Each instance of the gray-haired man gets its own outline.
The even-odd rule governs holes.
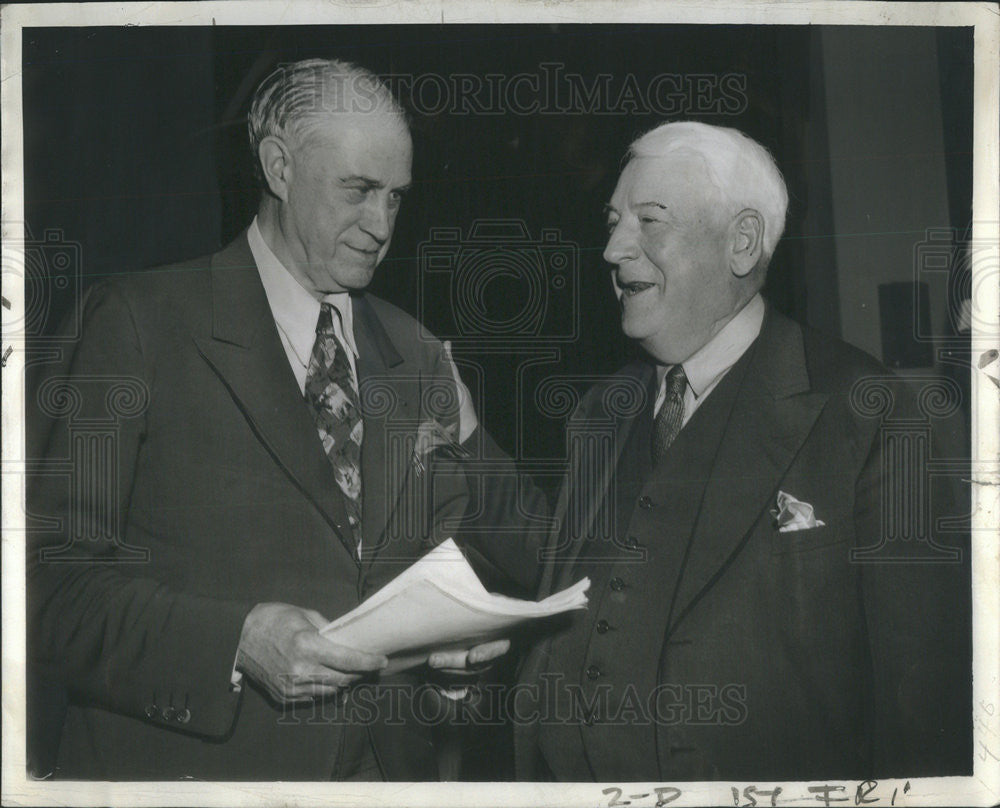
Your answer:
[[[945,491],[924,485],[925,455],[903,435],[880,429],[880,414],[900,425],[926,423],[909,391],[874,359],[849,346],[801,327],[770,308],[760,295],[769,261],[784,227],[787,196],[781,174],[765,149],[738,131],[686,121],[659,126],[635,142],[608,207],[607,260],[624,330],[646,354],[588,393],[569,422],[576,434],[613,428],[615,439],[606,455],[582,440],[556,512],[561,524],[546,590],[589,574],[592,605],[536,647],[524,666],[516,732],[520,778],[614,781],[855,779],[969,773],[971,764],[970,603],[968,555],[927,541],[940,525],[929,515],[966,513]]]
[[[74,423],[103,416],[118,384],[130,388],[137,406],[121,418],[110,473],[33,481],[30,510],[62,527],[32,533],[29,556],[29,654],[47,677],[64,683],[70,694],[56,776],[95,779],[435,779],[439,775],[428,727],[413,719],[410,696],[428,697],[418,678],[373,683],[385,657],[339,646],[317,632],[327,621],[344,614],[446,535],[445,522],[462,516],[471,494],[460,472],[438,476],[431,497],[427,480],[399,450],[420,424],[434,421],[462,442],[477,428],[442,346],[400,309],[363,292],[389,246],[398,210],[411,181],[411,140],[403,113],[384,86],[364,69],[336,61],[310,60],[280,67],[258,88],[250,114],[250,137],[264,189],[258,215],[245,232],[216,255],[96,285],[86,299],[82,339],[52,376],[80,394],[73,422],[58,410],[30,425],[50,456],[67,457]],[[502,640],[463,652],[434,654],[435,668],[473,666],[507,650]]]

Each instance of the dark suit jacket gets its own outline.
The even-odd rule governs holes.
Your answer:
[[[971,772],[970,599],[968,548],[957,563],[919,537],[962,543],[939,529],[931,516],[968,514],[967,502],[956,506],[947,484],[931,488],[926,479],[929,421],[906,386],[868,356],[838,341],[818,336],[769,309],[758,340],[696,411],[655,472],[649,458],[655,381],[652,366],[637,362],[589,392],[568,424],[582,436],[608,433],[615,438],[606,462],[593,440],[577,442],[556,514],[561,523],[543,593],[590,575],[592,605],[535,646],[521,672],[521,684],[539,695],[531,712],[523,691],[515,731],[519,778],[621,781],[733,779],[788,780],[954,774]],[[824,527],[781,533],[772,513],[779,490],[812,504]],[[877,545],[884,535],[892,539],[874,557],[852,558],[851,551]]]
[[[43,368],[28,414],[35,447],[47,458],[47,473],[31,479],[28,597],[29,655],[40,676],[68,687],[70,702],[59,752],[58,776],[117,779],[328,779],[334,775],[343,724],[333,705],[279,708],[251,683],[232,693],[229,680],[245,615],[257,602],[278,601],[314,609],[330,619],[345,613],[450,532],[469,501],[462,474],[421,475],[412,461],[412,441],[420,421],[455,419],[454,384],[438,343],[404,312],[368,294],[354,297],[354,316],[365,431],[362,458],[365,560],[358,563],[338,486],[284,352],[244,234],[215,256],[97,284],[86,297],[82,335],[59,366]],[[406,699],[385,710],[371,708],[382,691],[371,690],[364,701],[376,752],[388,779],[415,780],[437,778],[432,742],[426,728],[408,720]]]

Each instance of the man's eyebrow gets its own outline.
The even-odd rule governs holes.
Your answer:
[[[661,203],[656,201],[651,200],[638,203],[633,207],[639,208],[646,207],[655,207],[666,211],[669,210],[667,206]]]
[[[356,183],[360,183],[372,188],[379,189],[386,187],[384,183],[373,178],[363,175],[351,175],[339,178],[341,182],[345,184]],[[393,189],[393,190],[399,193],[404,194],[410,191],[412,187],[412,183],[408,183]]]
[[[362,175],[351,175],[339,178],[341,182],[346,183],[357,182],[374,187],[379,188],[383,187],[383,183],[373,178]]]

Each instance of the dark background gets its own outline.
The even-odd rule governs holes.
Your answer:
[[[25,212],[31,238],[41,241],[45,232],[78,246],[82,286],[108,274],[128,272],[215,251],[250,222],[258,200],[244,121],[253,88],[277,63],[332,54],[389,74],[536,74],[543,63],[558,63],[592,83],[600,73],[613,76],[603,109],[574,109],[563,113],[413,114],[415,186],[399,217],[393,245],[371,289],[423,319],[433,332],[452,337],[476,397],[484,390],[490,402],[484,417],[500,443],[523,458],[558,458],[562,448],[561,424],[537,412],[531,397],[531,371],[518,393],[512,367],[546,346],[559,348],[559,361],[539,371],[578,374],[611,373],[631,352],[619,331],[607,268],[601,258],[605,235],[602,207],[611,194],[625,147],[635,136],[666,119],[663,113],[615,104],[624,76],[631,74],[643,89],[656,74],[702,75],[717,83],[725,74],[744,76],[746,105],[736,115],[709,111],[721,92],[679,100],[675,117],[738,127],[771,149],[786,176],[790,197],[787,231],[773,259],[767,290],[772,303],[795,318],[852,341],[841,327],[837,299],[851,279],[836,265],[830,172],[864,171],[866,166],[832,165],[823,135],[827,118],[845,113],[827,107],[823,89],[822,28],[798,26],[581,25],[465,26],[164,27],[24,29]],[[419,256],[434,227],[458,227],[465,239],[474,220],[521,219],[527,229],[526,248],[538,243],[543,229],[556,230],[574,265],[572,288],[550,296],[541,326],[522,335],[515,351],[489,352],[477,334],[456,335],[446,277],[421,274]],[[929,127],[944,127],[942,163],[947,173],[947,219],[925,223],[964,231],[971,223],[972,29],[941,28],[932,34],[938,53],[922,53],[928,29],[882,28],[879,41],[904,43],[905,60],[933,60],[939,76],[940,116],[899,109]],[[509,322],[525,304],[525,279],[506,275],[484,285],[484,310],[493,321]],[[904,333],[887,364],[927,366],[936,362],[928,346],[914,346]],[[71,298],[54,294],[37,331],[51,329]],[[911,71],[901,59],[896,73],[877,80],[905,84]],[[901,330],[899,323],[882,322],[882,342]],[[518,428],[513,413],[520,408],[525,422]],[[905,332],[909,313],[898,312]],[[905,154],[907,142],[890,145]],[[573,290],[580,306],[568,305]]]
[[[98,279],[208,253],[233,239],[252,219],[258,199],[246,137],[245,115],[256,84],[279,63],[315,56],[336,56],[388,74],[539,74],[542,63],[557,63],[591,83],[601,74],[611,74],[609,100],[616,101],[625,75],[644,88],[656,74],[745,77],[745,104],[734,114],[690,95],[672,116],[615,105],[545,114],[413,113],[415,186],[399,217],[392,247],[371,289],[422,319],[432,332],[454,337],[455,351],[488,427],[502,446],[541,472],[564,456],[562,422],[540,411],[533,398],[538,382],[551,374],[585,376],[612,372],[634,352],[621,335],[607,267],[601,258],[605,237],[603,206],[611,194],[626,147],[638,134],[670,117],[737,127],[770,148],[785,175],[791,197],[785,235],[774,257],[766,291],[773,304],[795,318],[878,353],[891,366],[950,374],[967,388],[966,358],[951,319],[934,324],[937,342],[917,344],[910,335],[914,316],[909,246],[922,236],[901,223],[906,241],[895,276],[903,286],[879,292],[882,308],[872,306],[881,344],[842,326],[841,313],[856,280],[885,267],[878,246],[892,227],[869,233],[872,265],[837,258],[837,209],[854,177],[895,159],[904,178],[931,158],[941,165],[946,181],[938,207],[947,212],[920,225],[965,231],[971,223],[972,135],[972,29],[878,29],[879,41],[901,57],[871,79],[899,88],[901,96],[922,94],[915,66],[936,72],[928,112],[903,106],[885,114],[905,116],[906,123],[859,161],[832,160],[827,134],[852,111],[850,96],[827,100],[832,43],[849,41],[855,30],[797,26],[574,25],[346,26],[61,28],[23,30],[24,182],[26,225],[36,262],[27,272],[29,352],[45,349],[45,339],[60,318],[73,315],[80,290]],[[531,262],[545,230],[557,232],[554,249],[569,261],[569,285],[550,291],[539,322],[504,341],[456,331],[449,279],[423,273],[420,256],[429,244],[460,256],[474,221],[519,219],[527,235],[504,248]],[[509,323],[526,304],[526,279],[508,275],[494,278],[483,289],[484,312],[494,322]],[[473,748],[467,776],[498,779],[507,764],[486,747]],[[950,455],[968,452],[968,407],[950,426]],[[913,144],[931,131],[942,147],[929,157]],[[457,227],[463,238],[445,247],[431,228]],[[885,198],[905,201],[915,193],[905,178]],[[56,269],[50,258],[63,247],[73,259],[68,269]],[[868,59],[869,34],[858,29],[857,60]],[[551,489],[557,475],[541,473],[538,481]],[[59,271],[72,276],[62,286],[54,282]]]

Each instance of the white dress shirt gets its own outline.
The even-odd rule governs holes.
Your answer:
[[[303,394],[322,302],[330,302],[340,316],[332,319],[337,338],[348,347],[347,354],[356,387],[358,383],[356,367],[357,350],[353,330],[353,313],[350,295],[346,292],[315,297],[304,288],[288,271],[266,243],[255,217],[247,232],[248,241],[283,346],[300,390]],[[231,674],[230,685],[235,692],[241,689],[242,673],[236,670],[238,652]]]
[[[758,293],[705,345],[682,363],[687,380],[684,395],[684,406],[682,426],[686,425],[693,414],[730,369],[740,359],[760,333],[765,310],[764,298]],[[654,417],[659,411],[665,398],[665,377],[671,366],[661,366],[658,370],[658,392],[654,410]]]
[[[358,382],[356,363],[358,354],[354,336],[352,301],[347,292],[315,296],[305,289],[284,266],[265,241],[255,217],[247,232],[249,243],[281,341],[300,390],[304,392],[308,367],[316,337],[316,330],[322,302],[331,303],[340,316],[332,319],[337,338],[348,348],[347,353],[356,389]]]

